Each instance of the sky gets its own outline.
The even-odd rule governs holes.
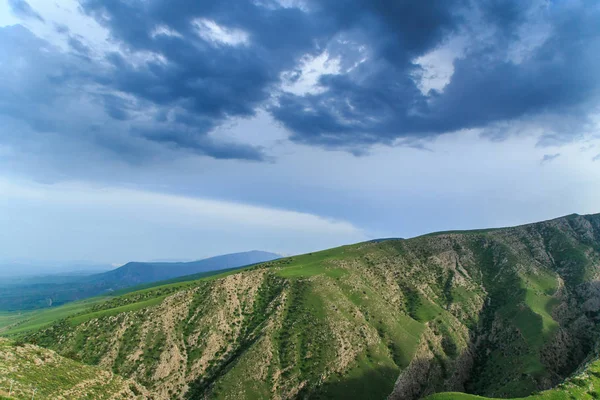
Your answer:
[[[382,237],[410,237],[438,230],[510,226],[571,214],[600,213],[600,2],[580,0],[319,0],[0,0],[0,260],[86,260],[103,263],[167,259],[188,260],[252,249],[295,254]]]

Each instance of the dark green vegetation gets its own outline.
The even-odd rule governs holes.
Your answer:
[[[22,340],[37,344],[84,363],[101,366],[144,385],[155,398],[322,398],[399,399],[419,399],[438,392],[465,392],[492,397],[522,397],[556,386],[581,368],[596,353],[600,310],[600,216],[572,216],[514,228],[433,234],[407,240],[374,241],[273,261],[217,276],[144,289],[90,305],[83,310],[42,329],[11,331]],[[558,390],[575,395],[595,396],[592,378],[597,373],[594,365],[589,372],[562,385]],[[446,393],[433,399],[469,399],[467,395]],[[559,392],[544,392],[543,396],[563,396]]]
[[[120,293],[123,289],[141,285],[150,285],[155,282],[173,279],[190,275],[206,273],[212,271],[231,269],[280,258],[277,254],[259,251],[252,251],[240,253],[228,254],[191,262],[157,262],[153,263],[131,262],[111,271],[87,276],[51,276],[34,283],[5,285],[0,285],[0,311],[24,311],[48,308],[58,306],[66,303],[100,295],[108,295],[115,296],[114,292]]]
[[[551,390],[544,391],[527,397],[511,400],[591,400],[600,398],[600,361],[595,361],[586,367],[584,371],[575,375]],[[439,393],[427,397],[426,400],[491,400],[490,398],[460,393]]]

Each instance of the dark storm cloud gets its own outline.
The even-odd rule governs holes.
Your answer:
[[[369,60],[360,65],[361,70],[339,75],[322,77],[321,84],[327,91],[316,95],[284,95],[272,113],[292,131],[292,138],[297,141],[335,147],[352,147],[380,142],[390,143],[399,138],[425,138],[462,129],[487,127],[492,124],[550,113],[573,116],[580,115],[582,122],[590,109],[590,103],[598,100],[600,84],[600,11],[591,3],[565,6],[551,5],[543,22],[550,25],[549,37],[539,47],[527,52],[523,60],[511,61],[508,52],[521,44],[519,33],[530,22],[528,18],[535,10],[527,6],[530,2],[490,1],[482,3],[483,22],[486,29],[494,28],[494,37],[487,43],[475,42],[454,65],[454,73],[449,84],[440,92],[421,93],[411,75],[419,69],[409,61],[439,45],[447,32],[455,30],[463,17],[432,18],[442,34],[431,33],[408,47],[400,39],[387,42],[386,37],[373,30],[371,37],[366,33],[366,43],[375,49]],[[407,34],[400,25],[389,30],[401,37]],[[410,31],[410,35],[419,36],[417,31]],[[368,24],[358,28],[367,30]],[[560,133],[567,136],[575,133]]]
[[[436,0],[414,1],[370,0],[341,0],[327,2],[313,1],[309,3],[323,19],[330,19],[336,27],[336,33],[344,33],[347,37],[365,40],[365,44],[381,57],[396,65],[403,65],[410,63],[411,59],[436,46],[444,37],[457,28],[462,19],[459,13],[467,2],[456,0],[440,1]]]
[[[134,2],[81,0],[82,9],[108,28],[113,40],[122,50],[105,55],[105,63],[94,62],[89,58],[91,51],[78,37],[70,34],[68,29],[59,29],[66,38],[73,54],[52,53],[58,65],[62,56],[65,66],[60,73],[63,87],[77,87],[100,100],[107,117],[121,123],[120,128],[126,135],[219,158],[266,159],[260,148],[241,144],[221,143],[216,139],[208,140],[206,135],[223,121],[233,117],[252,117],[259,106],[269,100],[283,70],[292,69],[302,55],[316,51],[334,31],[328,22],[314,19],[298,8],[284,8],[275,3],[264,2],[259,5],[251,1],[162,1]],[[22,117],[36,131],[53,130],[57,127],[51,117],[37,123],[38,116],[29,115],[33,104],[16,101],[10,114],[14,117]],[[46,87],[55,71],[43,74],[49,78],[42,86],[54,91],[55,101],[65,96],[55,77],[56,88]],[[157,122],[149,130],[146,123],[137,123],[132,116],[150,119]],[[43,72],[44,67],[41,63],[33,72]],[[30,49],[32,53],[44,46],[39,44]],[[1,97],[9,97],[15,93],[5,92]],[[71,131],[64,135],[80,135]]]
[[[89,146],[95,146],[100,151],[106,151],[122,160],[136,163],[154,158],[159,147],[168,143],[171,149],[181,149],[217,158],[235,158],[253,160],[263,160],[265,156],[259,147],[207,139],[206,134],[213,123],[208,117],[203,124],[200,118],[186,110],[164,111],[168,118],[158,121],[152,119],[155,107],[149,102],[117,92],[114,87],[102,83],[111,81],[113,72],[100,66],[88,57],[80,57],[85,48],[81,48],[75,53],[65,53],[39,38],[20,25],[0,29],[0,73],[5,79],[0,80],[0,123],[19,122],[18,128],[0,130],[1,143],[32,151],[32,144],[38,142],[33,148],[42,157],[50,151],[55,152],[66,143],[89,152]],[[153,135],[146,134],[150,129],[157,133]],[[39,149],[43,145],[48,146],[44,152]]]
[[[353,142],[364,143],[387,142],[394,136],[392,129],[398,121],[397,111],[425,107],[426,100],[417,89],[409,74],[415,70],[412,59],[436,47],[451,33],[457,30],[464,18],[459,14],[467,2],[461,1],[429,1],[413,2],[349,0],[330,2],[309,1],[304,9],[282,7],[275,2],[265,3],[242,1],[169,2],[153,1],[141,4],[115,1],[84,0],[82,4],[84,10],[110,29],[113,38],[132,51],[146,51],[162,55],[168,62],[155,61],[142,70],[116,55],[111,61],[118,72],[108,78],[112,87],[163,106],[176,106],[197,117],[208,119],[207,130],[229,117],[254,115],[256,108],[270,101],[284,71],[293,71],[302,55],[317,55],[326,48],[337,55],[347,51],[342,41],[364,42],[378,60],[376,65],[368,64],[362,69],[367,78],[363,84],[346,75],[324,77],[321,83],[330,90],[321,97],[282,95],[278,105],[270,108],[272,114],[293,131],[293,138],[303,142],[345,147]],[[194,22],[201,18],[247,34],[247,42],[236,46],[212,43],[199,37]],[[348,64],[357,55],[348,51]],[[169,134],[170,141],[176,141],[180,135]],[[158,28],[167,29],[171,34],[160,34]],[[374,118],[382,122],[374,125]],[[303,111],[309,107],[315,112]]]
[[[9,60],[28,60],[32,63],[18,72],[24,83],[28,72],[38,83],[0,93],[0,113],[26,122],[35,132],[59,132],[65,137],[93,136],[95,142],[127,158],[127,152],[140,143],[216,157],[265,160],[262,148],[222,142],[208,134],[218,126],[234,117],[253,117],[259,108],[265,108],[290,131],[292,141],[364,153],[369,145],[407,143],[418,148],[420,140],[467,128],[484,128],[543,115],[565,115],[582,122],[599,98],[600,12],[594,2],[559,2],[492,0],[473,2],[467,0],[425,1],[369,0],[305,1],[300,8],[283,6],[274,0],[171,0],[125,1],[117,0],[80,0],[81,10],[105,26],[119,50],[93,60],[94,51],[66,27],[59,27],[72,51],[63,53],[24,30],[12,32],[29,47],[19,50],[6,41],[11,34],[0,32],[0,52]],[[443,91],[421,92],[416,79],[424,72],[415,60],[460,35],[468,38],[463,55],[454,62],[454,73]],[[282,90],[282,75],[290,82],[301,81],[301,57],[321,55],[324,51],[340,61],[340,74],[320,76],[321,93],[292,94]],[[85,96],[94,111],[85,110],[85,116],[59,115],[65,104],[80,96]],[[11,0],[11,6],[23,15],[37,15],[24,1]],[[547,136],[565,142],[574,132],[550,132]],[[538,25],[546,27],[542,42],[531,45],[529,38],[539,36]],[[492,137],[502,139],[504,132],[497,129]],[[107,144],[115,136],[120,138],[114,147]]]
[[[20,17],[27,18],[32,18],[37,19],[44,22],[44,19],[24,0],[7,0],[12,12],[16,15]]]
[[[159,104],[178,104],[197,114],[219,119],[228,116],[251,116],[258,105],[270,96],[270,85],[278,81],[280,70],[293,67],[298,57],[307,52],[313,51],[318,39],[318,30],[307,14],[297,9],[270,9],[244,1],[214,1],[196,2],[188,1],[152,2],[140,9],[133,9],[121,2],[88,1],[83,2],[83,8],[108,26],[113,36],[130,50],[151,52],[162,55],[167,62],[150,62],[147,68],[136,68],[117,56],[112,61],[119,71],[112,76],[111,84],[120,89]],[[200,37],[194,21],[199,18],[214,21],[230,29],[235,29],[249,35],[249,42],[237,45],[215,43]],[[173,36],[165,34],[153,34],[158,27],[166,27],[182,36]]]

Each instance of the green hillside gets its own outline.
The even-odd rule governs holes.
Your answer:
[[[600,398],[600,361],[595,361],[584,370],[584,372],[577,374],[555,388],[530,396],[513,400],[571,400],[575,399],[586,400],[591,400]],[[439,393],[427,397],[426,400],[491,400],[490,398],[462,393]]]
[[[42,310],[11,312],[0,312],[0,335],[11,337],[17,337],[42,328],[62,320],[70,320],[78,318],[85,318],[89,315],[93,315],[97,309],[96,305],[102,304],[115,297],[123,296],[129,293],[135,292],[142,293],[148,289],[160,287],[159,291],[152,291],[150,296],[140,296],[140,303],[135,306],[131,303],[129,307],[143,307],[144,300],[157,301],[160,297],[195,285],[194,281],[196,281],[215,276],[223,276],[239,269],[233,268],[220,271],[214,271],[190,275],[156,283],[150,283],[116,291],[110,296],[100,296]],[[116,308],[110,312],[119,312],[120,310]]]
[[[87,309],[95,304],[102,303],[106,301],[109,297],[100,297],[89,299],[43,310],[24,312],[5,312],[0,315],[0,335],[9,336],[25,332],[42,328],[69,316],[78,314]]]
[[[58,355],[52,351],[28,344],[24,345],[14,343],[4,339],[0,339],[0,398],[13,399],[31,399],[34,394],[36,399],[70,399],[74,400],[85,399],[144,399],[149,398],[147,391],[142,387],[133,381],[124,379],[110,372],[82,364]]]
[[[436,392],[458,391],[493,397],[521,397],[556,386],[582,366],[596,348],[600,299],[600,287],[595,283],[600,275],[600,216],[573,216],[515,228],[434,234],[412,239],[369,242],[282,259],[208,278],[143,289],[97,303],[41,329],[13,329],[6,332],[86,364],[97,365],[141,383],[156,399],[239,398],[303,398],[418,399]]]

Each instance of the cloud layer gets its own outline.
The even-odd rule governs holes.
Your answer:
[[[183,152],[222,159],[269,160],[268,150],[250,141],[231,141],[211,133],[234,118],[254,117],[259,110],[266,110],[289,131],[291,141],[363,154],[374,144],[402,144],[421,146],[420,141],[463,129],[480,128],[488,130],[491,138],[503,138],[521,124],[538,125],[547,141],[560,142],[572,140],[583,132],[600,99],[600,7],[596,2],[581,0],[553,2],[544,1],[488,0],[477,2],[463,0],[414,2],[350,0],[327,2],[308,0],[288,4],[273,0],[220,0],[123,1],[80,0],[80,10],[106,30],[108,41],[104,49],[95,48],[87,38],[75,34],[59,24],[56,29],[67,45],[66,49],[40,38],[23,26],[0,27],[0,75],[10,78],[0,81],[0,121],[14,129],[0,131],[4,143],[23,151],[55,152],[66,146],[134,163],[174,156]],[[16,16],[42,24],[51,24],[24,0],[10,0],[9,4]],[[439,54],[451,54],[438,59],[431,69],[424,61]],[[319,60],[326,64],[306,69],[306,65]],[[442,85],[432,84],[446,70]],[[300,90],[289,90],[294,85],[306,85]]]
[[[73,243],[68,252],[70,259],[88,259],[92,253],[96,260],[104,262],[124,262],[132,260],[149,260],[159,258],[196,259],[227,252],[260,249],[269,249],[289,253],[305,252],[365,240],[364,232],[350,223],[342,220],[327,219],[308,213],[199,198],[170,195],[140,190],[81,184],[44,185],[0,179],[0,190],[3,194],[0,204],[0,209],[11,212],[0,213],[0,222],[7,227],[0,235],[3,243],[14,243],[9,253],[12,258],[64,259],[65,247]],[[81,240],[86,237],[94,240]]]

